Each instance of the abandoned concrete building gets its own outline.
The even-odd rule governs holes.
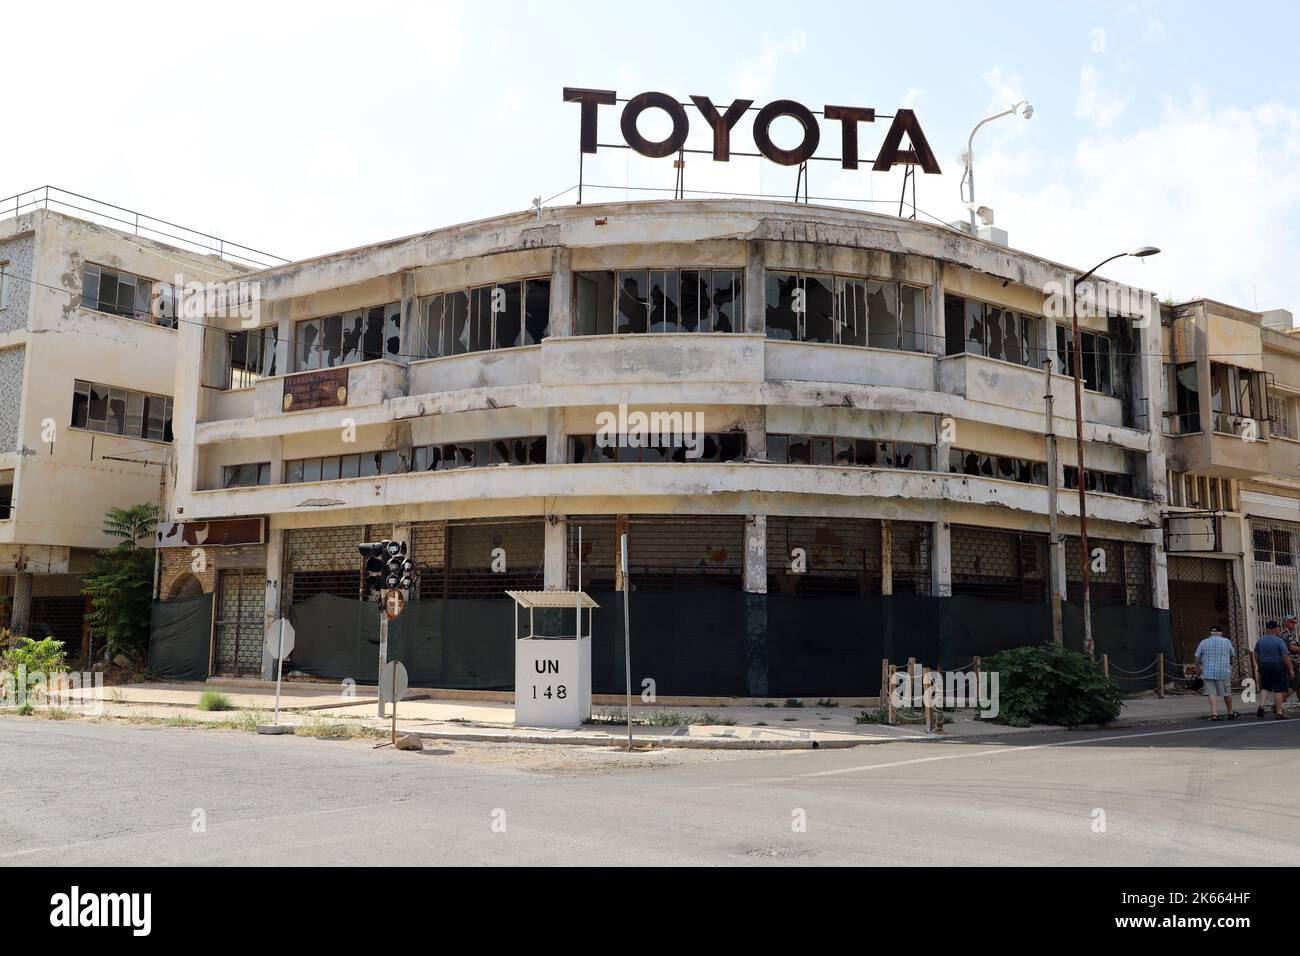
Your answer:
[[[298,636],[286,673],[374,680],[376,605],[361,602],[360,541],[405,540],[417,570],[407,611],[394,622],[394,651],[420,685],[505,690],[512,685],[510,588],[582,588],[596,597],[595,691],[622,691],[621,588],[629,587],[635,685],[652,680],[658,694],[767,697],[874,694],[883,656],[951,665],[1049,634],[1048,501],[1058,485],[1066,644],[1081,646],[1080,574],[1069,323],[1053,313],[1047,290],[1068,286],[1077,270],[936,225],[837,208],[741,199],[575,205],[504,216],[259,271],[257,320],[211,317],[179,328],[174,411],[174,484],[165,512],[184,546],[164,549],[159,598],[186,613],[198,648],[188,669],[198,676],[270,674],[263,635],[282,613],[294,620]],[[1091,584],[1096,646],[1134,667],[1171,642],[1166,548],[1167,449],[1187,445],[1190,432],[1166,437],[1164,344],[1181,321],[1135,291],[1138,312],[1080,317],[1090,554],[1104,553]],[[626,579],[616,556],[622,531],[630,537]],[[1206,470],[1178,451],[1179,476]],[[1056,473],[1048,473],[1049,432],[1058,438]],[[1230,467],[1221,493],[1239,499]],[[1049,384],[1056,401],[1050,422],[1043,401]]]
[[[172,291],[177,273],[190,279],[224,279],[264,264],[205,249],[209,237],[79,195],[45,187],[0,200],[0,495],[0,622],[18,634],[52,635],[63,641],[74,658],[88,647],[81,576],[91,568],[97,550],[117,543],[102,531],[108,508],[162,501],[166,458],[171,447],[177,333]]]

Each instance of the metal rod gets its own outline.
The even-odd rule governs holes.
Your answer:
[[[623,593],[624,615],[626,703],[627,734],[629,751],[633,750],[631,700],[630,632],[629,603],[628,534],[623,532],[620,539],[621,562],[623,574]]]
[[[1074,382],[1076,446],[1076,472],[1080,531],[1082,600],[1084,624],[1084,652],[1093,658],[1095,649],[1092,637],[1090,609],[1090,558],[1087,531],[1083,418],[1081,366],[1082,357],[1076,298],[1080,279],[1076,279],[1073,284],[1070,300],[1074,363],[1073,372]]]
[[[1062,598],[1060,587],[1057,466],[1057,441],[1054,428],[1054,397],[1051,376],[1052,358],[1048,357],[1043,361],[1045,378],[1045,430],[1047,446],[1049,541],[1049,588],[1051,609],[1052,642],[1058,646],[1063,646]]]
[[[278,636],[277,649],[277,671],[275,701],[275,709],[274,713],[273,724],[278,725],[278,720],[280,708],[280,700],[283,660],[284,618],[281,616]]]

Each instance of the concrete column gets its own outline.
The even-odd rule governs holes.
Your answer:
[[[744,332],[751,334],[765,334],[765,248],[762,242],[752,241],[747,243],[747,254],[744,281]]]
[[[567,542],[568,528],[565,516],[548,515],[544,529],[544,590],[566,590],[567,556]]]
[[[931,588],[933,596],[942,597],[952,597],[951,531],[949,523],[942,521],[937,521],[932,524],[931,553]]]
[[[547,408],[546,461],[550,464],[558,464],[567,462],[567,433],[565,429],[564,414],[564,409],[559,407]]]
[[[923,350],[937,356],[943,356],[946,352],[946,328],[943,295],[943,267],[938,263],[933,263],[934,273],[929,289],[929,310],[927,318],[926,339]]]
[[[13,600],[10,621],[10,631],[17,636],[27,636],[31,621],[31,612],[34,574],[27,572],[20,572],[14,575],[13,586]]]
[[[283,481],[284,471],[283,436],[275,436],[272,441],[272,447],[269,464],[272,484],[277,484]]]
[[[283,529],[272,528],[267,531],[266,553],[265,626],[265,634],[268,639],[276,636],[277,623],[280,616],[283,587],[282,575],[284,563],[285,533]],[[273,680],[275,676],[274,660],[269,648],[270,644],[264,643],[261,667],[261,677],[265,680]]]
[[[270,314],[275,320],[277,327],[277,368],[281,376],[296,371],[294,350],[293,325],[289,313],[288,302],[277,301],[270,304]]]
[[[887,519],[881,519],[881,590],[882,596],[889,596],[893,594],[892,570],[892,522]]]
[[[571,253],[568,247],[558,247],[553,250],[549,326],[549,333],[551,337],[572,336],[575,332],[574,303],[574,282],[571,264]]]
[[[752,515],[747,517],[744,564],[744,587],[746,592],[747,690],[751,697],[766,697],[768,693],[767,616],[767,592],[766,515]]]
[[[400,274],[400,291],[401,313],[399,335],[399,351],[403,357],[398,360],[405,364],[410,361],[408,357],[416,353],[415,329],[418,323],[418,301],[415,290],[415,278],[412,272],[406,271]]]
[[[194,322],[182,322],[176,332],[176,360],[173,407],[173,441],[171,450],[175,471],[175,482],[171,507],[183,509],[189,495],[198,489],[198,448],[195,438],[200,399],[203,392],[204,346],[207,339],[208,327]]]
[[[749,593],[766,594],[767,590],[766,515],[751,515],[747,517],[744,562],[744,590]]]
[[[1144,532],[1144,540],[1150,545],[1151,583],[1152,591],[1151,598],[1153,607],[1169,610],[1169,597],[1167,563],[1167,555],[1164,549],[1164,540],[1163,529],[1157,528]]]
[[[1065,548],[1066,536],[1063,532],[1059,533],[1054,562],[1059,593],[1063,602],[1069,599],[1068,579]]]
[[[743,423],[746,439],[746,458],[762,460],[766,458],[766,407],[758,406],[747,410]]]

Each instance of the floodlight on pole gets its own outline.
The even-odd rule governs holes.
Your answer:
[[[1144,258],[1158,254],[1160,249],[1153,246],[1145,246],[1111,256],[1073,280],[1069,303],[1072,336],[1073,376],[1075,404],[1076,477],[1079,511],[1082,600],[1084,625],[1084,650],[1092,657],[1095,647],[1092,636],[1090,608],[1090,556],[1088,547],[1082,393],[1082,355],[1076,303],[1078,287],[1101,268],[1110,262],[1125,257]]]
[[[970,211],[970,223],[972,235],[978,231],[973,166],[973,140],[975,135],[983,125],[1005,116],[1017,115],[1026,120],[1032,118],[1034,111],[1032,105],[1025,99],[1014,104],[1008,109],[988,116],[975,125],[968,138],[967,149],[959,156],[965,170],[959,188],[963,202],[967,204]]]

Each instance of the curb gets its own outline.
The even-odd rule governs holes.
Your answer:
[[[794,750],[843,749],[874,744],[893,743],[894,739],[850,740],[760,740],[726,737],[633,737],[633,744],[664,748],[735,750]],[[430,740],[501,743],[625,747],[626,738],[600,736],[564,737],[513,733],[461,734],[427,730],[407,730],[410,735]]]

